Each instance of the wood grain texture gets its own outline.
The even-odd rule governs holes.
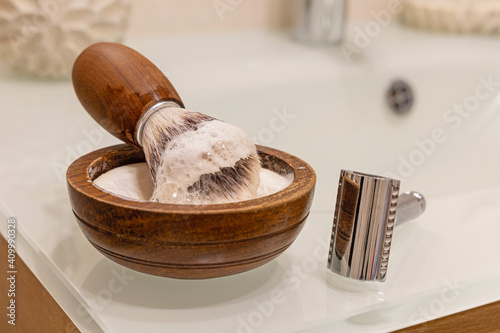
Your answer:
[[[135,270],[156,275],[187,279],[202,279],[236,274],[259,266],[275,258],[289,247],[301,230],[309,213],[312,202],[316,178],[314,171],[306,162],[287,153],[265,147],[257,146],[263,167],[279,172],[294,172],[294,181],[286,189],[265,197],[235,203],[202,205],[178,205],[125,200],[102,191],[91,183],[101,174],[117,166],[145,161],[141,150],[130,146],[118,145],[93,152],[78,159],[68,168],[67,177],[69,195],[75,216],[80,227],[93,246],[110,259]]]
[[[2,308],[0,328],[0,332],[5,333],[57,332],[66,333],[76,333],[80,332],[73,323],[30,270],[25,264],[20,257],[16,257],[16,264],[17,269],[16,290],[16,325],[14,326],[7,324],[6,309],[6,305],[8,301],[7,294],[8,287],[6,278],[0,279],[0,301]],[[4,237],[0,235],[0,251],[3,256],[5,253],[5,260],[2,258],[0,267],[4,275],[7,270],[7,243]]]
[[[500,302],[496,302],[448,316],[400,330],[394,332],[401,333],[457,333],[500,333]]]
[[[172,84],[155,65],[139,53],[132,49],[120,44],[103,42],[92,45],[83,51],[76,60],[73,67],[72,77],[74,89],[81,103],[89,114],[104,128],[113,135],[123,141],[137,146],[135,137],[136,125],[141,116],[148,108],[161,101],[174,101],[183,108],[182,101]]]

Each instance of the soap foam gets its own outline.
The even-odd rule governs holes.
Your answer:
[[[182,132],[166,142],[164,150],[161,154],[160,164],[156,170],[155,179],[156,187],[150,200],[168,203],[185,204],[218,203],[250,199],[256,195],[260,166],[255,146],[247,133],[235,125],[217,120],[200,122],[195,129]],[[221,177],[225,182],[221,184],[216,184],[215,178],[205,177],[206,183],[197,187],[193,185],[200,180],[201,176],[220,172],[224,168],[233,168],[232,177]],[[205,188],[207,182],[227,191],[210,191]],[[242,166],[239,173],[234,169],[239,161]]]
[[[146,163],[136,163],[114,168],[96,178],[93,183],[97,187],[104,191],[122,198],[125,199],[137,201],[148,201],[152,194],[154,186]]]
[[[292,182],[294,178],[292,173],[284,175],[280,175],[268,169],[261,168],[260,175],[260,179],[259,186],[257,192],[257,197],[262,197],[278,192],[283,189],[289,186]]]
[[[149,200],[153,193],[153,183],[146,163],[136,163],[115,168],[103,174],[94,180],[93,184],[97,187],[106,192],[124,199],[145,202]],[[285,188],[291,184],[294,178],[292,173],[284,175],[280,175],[268,169],[261,168],[260,173],[260,183],[255,197],[263,197],[277,192]]]

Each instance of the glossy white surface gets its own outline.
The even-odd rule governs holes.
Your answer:
[[[81,304],[83,308],[65,310],[87,321],[85,306],[105,332],[199,331],[288,332],[306,329],[321,332],[335,327],[359,332],[367,327],[384,331],[406,326],[499,299],[500,260],[499,251],[500,180],[495,175],[500,166],[499,145],[500,139],[499,86],[492,87],[492,91],[460,124],[443,119],[446,110],[474,95],[482,77],[500,83],[500,67],[497,63],[500,46],[494,38],[431,35],[393,26],[388,28],[348,64],[338,48],[310,48],[290,42],[284,35],[252,33],[171,39],[134,40],[127,43],[154,61],[172,80],[187,106],[241,126],[261,143],[293,153],[310,163],[317,170],[318,180],[313,211],[297,241],[278,259],[260,268],[240,275],[205,281],[181,281],[150,276],[124,269],[101,256],[86,240],[74,221],[65,188],[64,175],[66,166],[79,155],[118,142],[103,132],[80,107],[69,82],[43,82],[2,75],[0,82],[2,105],[0,131],[1,178],[0,201],[19,221],[19,227],[38,253],[40,262],[45,262]],[[326,280],[326,259],[339,171],[343,168],[397,177],[400,160],[419,155],[415,140],[426,141],[437,128],[448,139],[436,144],[433,152],[423,157],[412,173],[402,177],[402,190],[418,189],[427,197],[427,212],[415,222],[400,226],[395,231],[387,281],[378,293],[347,293],[331,287]],[[405,78],[414,88],[417,100],[415,109],[404,118],[391,114],[384,105],[385,89],[393,78]]]

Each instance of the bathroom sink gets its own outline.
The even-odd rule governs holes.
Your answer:
[[[130,40],[125,42],[151,59],[174,82],[187,107],[241,126],[260,144],[288,152],[308,162],[317,171],[317,185],[310,218],[296,242],[279,258],[253,271],[210,281],[179,281],[149,276],[121,268],[95,252],[74,223],[64,181],[65,168],[80,155],[119,142],[98,127],[79,105],[69,82],[38,82],[2,75],[0,82],[3,107],[13,115],[2,119],[0,152],[7,162],[0,165],[0,174],[5,179],[0,194],[3,214],[17,216],[21,234],[81,304],[81,309],[68,309],[73,320],[85,321],[92,316],[105,331],[199,331],[288,332],[309,329],[313,332],[327,332],[333,328],[346,331],[359,329],[363,323],[371,323],[373,330],[386,331],[411,325],[500,299],[500,246],[498,242],[500,206],[500,178],[494,176],[500,168],[500,67],[497,63],[500,46],[496,38],[480,36],[459,36],[432,34],[412,30],[393,24],[382,31],[369,45],[347,59],[339,47],[308,47],[293,42],[283,33],[253,32],[164,39],[158,38]],[[386,282],[376,294],[355,294],[333,289],[326,281],[326,258],[340,169],[349,169],[401,179],[401,190],[417,190],[427,197],[427,211],[417,220],[396,228]],[[414,105],[407,114],[395,114],[386,103],[387,91],[394,80],[405,81],[413,91]],[[120,289],[109,290],[109,281],[121,281]],[[345,39],[350,44],[354,35],[352,30]],[[464,111],[458,111],[456,104],[465,104]]]
[[[497,111],[500,106],[500,67],[497,63],[500,48],[492,37],[433,35],[399,27],[390,26],[358,55],[354,54],[349,64],[339,47],[310,48],[290,42],[284,35],[259,36],[251,34],[241,38],[230,36],[211,41],[212,46],[204,51],[204,62],[196,61],[194,55],[185,55],[191,47],[180,42],[178,52],[165,54],[151,50],[154,61],[167,72],[185,98],[187,108],[203,111],[242,126],[260,143],[291,152],[311,163],[321,180],[318,184],[314,207],[321,209],[332,209],[339,169],[344,168],[391,175],[404,181],[402,187],[417,188],[430,198],[500,186],[500,179],[490,179],[486,182],[477,182],[476,171],[492,174],[500,167],[500,160],[491,153],[498,151],[497,129],[500,125],[500,118]],[[390,111],[384,98],[392,80],[402,79],[412,87],[415,97],[414,107],[407,115],[398,115]],[[482,90],[488,97],[480,100],[477,106],[470,99],[483,81],[493,81]],[[447,110],[465,102],[472,103],[467,116]],[[427,142],[435,129],[443,129],[435,146]],[[134,42],[137,49],[150,47],[153,42]],[[190,66],[178,66],[188,61]]]

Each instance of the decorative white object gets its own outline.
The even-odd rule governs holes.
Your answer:
[[[69,76],[74,61],[79,53],[88,46],[99,41],[111,41],[116,42],[122,39],[126,25],[131,0],[3,0],[0,3],[0,58],[11,68],[21,72],[49,78],[59,78]]]
[[[495,34],[500,33],[500,1],[496,0],[401,0],[404,7],[402,14],[402,20],[405,24],[419,28],[440,31],[444,31],[458,33],[472,33]]]

